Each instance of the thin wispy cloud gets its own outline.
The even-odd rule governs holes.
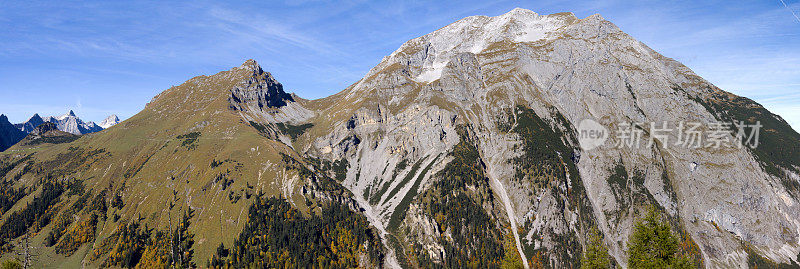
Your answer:
[[[336,55],[341,56],[346,54],[334,47],[303,34],[302,31],[294,29],[286,24],[270,21],[265,18],[257,17],[226,9],[215,7],[208,12],[212,17],[218,19],[221,25],[221,29],[241,37],[246,37],[263,44],[270,42],[279,42],[301,47],[323,55]],[[266,49],[270,46],[264,46]]]
[[[786,9],[788,9],[797,21],[798,22],[800,23],[800,17],[788,6],[784,0],[780,0],[780,1]]]

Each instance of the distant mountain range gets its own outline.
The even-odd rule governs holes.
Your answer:
[[[60,116],[51,116],[43,118],[37,113],[32,116],[28,121],[22,123],[14,124],[15,127],[26,133],[29,133],[39,125],[45,122],[50,122],[56,124],[57,128],[62,131],[78,135],[96,132],[112,126],[119,122],[117,115],[111,115],[101,122],[99,125],[91,121],[85,122],[76,116],[74,112],[71,109],[69,112]]]
[[[0,152],[22,140],[28,134],[35,131],[37,127],[45,123],[52,123],[58,130],[75,135],[81,135],[100,131],[108,128],[120,122],[119,118],[115,115],[111,115],[98,124],[91,121],[85,122],[76,116],[71,109],[68,113],[58,116],[50,116],[42,118],[38,113],[33,115],[28,121],[21,123],[11,124],[5,115],[0,115]]]

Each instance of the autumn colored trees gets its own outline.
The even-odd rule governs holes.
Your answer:
[[[97,214],[93,213],[79,223],[63,237],[63,239],[56,244],[55,247],[57,253],[69,256],[79,249],[84,243],[94,242],[99,216]]]
[[[142,226],[138,219],[126,224],[120,224],[116,232],[98,244],[88,258],[93,261],[101,258],[104,254],[108,253],[106,260],[100,265],[104,267],[147,268],[196,268],[193,258],[194,234],[188,230],[193,216],[193,210],[185,212],[182,219],[172,232],[156,231],[146,226]]]
[[[0,269],[21,269],[23,268],[22,263],[18,260],[13,259],[9,259],[7,260],[6,260],[0,264]]]
[[[519,269],[524,268],[523,262],[519,252],[512,232],[509,231],[505,234],[504,239],[504,245],[505,253],[502,261],[501,268],[504,269]]]
[[[172,261],[175,266],[179,268],[192,268],[196,266],[192,260],[195,251],[192,248],[194,244],[194,235],[188,230],[191,223],[190,221],[194,214],[194,211],[190,208],[188,212],[184,212],[183,216],[177,227],[173,231],[171,240],[172,256]]]

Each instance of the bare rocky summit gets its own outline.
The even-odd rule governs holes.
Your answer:
[[[117,117],[118,116],[113,114],[109,116],[100,123],[97,125],[105,129],[110,128],[111,126],[115,125],[120,122],[119,118]]]

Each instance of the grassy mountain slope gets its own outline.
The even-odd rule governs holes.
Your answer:
[[[229,90],[255,76],[256,62],[249,61],[242,66],[210,76],[195,77],[158,95],[138,114],[108,130],[83,136],[71,143],[53,144],[18,145],[0,155],[5,173],[2,178],[7,181],[6,186],[21,190],[18,194],[3,194],[14,206],[1,212],[5,222],[17,212],[36,212],[30,221],[18,232],[3,239],[7,251],[22,240],[25,229],[37,246],[48,240],[72,241],[71,232],[81,228],[82,219],[97,218],[91,229],[83,229],[80,234],[89,238],[78,242],[77,250],[69,255],[57,254],[60,245],[38,249],[37,266],[63,266],[80,263],[91,266],[110,265],[102,263],[111,255],[102,251],[109,236],[118,236],[119,230],[127,224],[137,222],[157,231],[168,232],[176,227],[184,212],[194,211],[189,231],[194,234],[194,262],[205,265],[221,242],[231,246],[236,234],[247,224],[249,206],[261,191],[267,196],[282,197],[305,214],[309,214],[307,200],[300,191],[307,182],[298,178],[296,170],[287,168],[284,156],[296,156],[288,145],[267,138],[235,111],[229,109]],[[31,201],[40,198],[46,184],[57,184],[56,190],[41,211],[27,210]],[[84,196],[96,199],[92,202],[108,204],[105,210],[88,209],[80,199]],[[61,215],[74,216],[76,221],[57,221]],[[82,187],[75,193],[64,191],[74,185]],[[46,238],[55,230],[55,239]]]

